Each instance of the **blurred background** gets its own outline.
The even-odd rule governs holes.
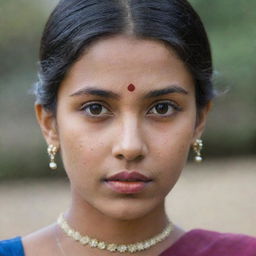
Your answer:
[[[202,227],[227,231],[240,232],[256,235],[256,208],[255,204],[256,186],[256,47],[256,1],[246,0],[242,1],[238,0],[190,0],[192,4],[201,16],[209,35],[212,47],[215,70],[216,70],[214,79],[216,88],[225,93],[216,99],[209,119],[208,126],[203,139],[205,143],[204,155],[207,160],[200,168],[190,163],[177,189],[179,203],[172,202],[179,208],[174,214],[176,219],[187,228],[191,228],[198,224]],[[37,62],[40,38],[43,28],[52,8],[56,5],[57,0],[0,0],[0,153],[0,198],[1,212],[6,217],[0,218],[0,238],[14,233],[23,234],[52,220],[52,212],[45,212],[47,205],[41,203],[50,197],[53,201],[50,208],[54,212],[59,212],[59,208],[66,207],[68,203],[68,186],[66,178],[58,179],[63,176],[64,171],[54,172],[48,171],[48,157],[46,153],[46,146],[36,122],[33,111],[34,97],[28,93],[37,77]],[[190,204],[192,198],[187,198],[185,193],[190,185],[192,190],[196,184],[195,196],[199,204],[203,204],[202,209]],[[196,216],[193,224],[186,222],[188,211],[182,208],[188,205],[195,216],[201,212],[208,218],[202,219]],[[27,221],[21,225],[17,216],[17,206],[21,215],[27,216]],[[205,187],[206,191],[210,193],[208,198],[203,198],[201,189]],[[42,198],[29,198],[28,195],[36,195],[37,191]],[[34,217],[26,214],[33,204],[34,210],[30,212]],[[35,217],[40,212],[40,221]],[[208,215],[203,211],[208,208]],[[217,215],[220,221],[214,220]],[[227,214],[220,214],[220,210]],[[212,197],[211,204],[208,200]],[[212,184],[214,178],[216,183]],[[220,187],[215,186],[220,183]],[[219,209],[221,204],[223,208]]]

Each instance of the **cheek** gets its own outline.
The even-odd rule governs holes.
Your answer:
[[[156,163],[160,163],[154,168],[160,168],[157,170],[159,173],[159,180],[161,183],[165,193],[170,191],[175,184],[178,178],[186,163],[192,140],[194,132],[194,118],[186,118],[181,122],[171,125],[166,129],[161,129],[158,135],[156,132],[153,137],[151,137],[153,145],[152,147],[155,151],[151,154],[155,156],[154,161]]]
[[[154,167],[157,169],[157,181],[160,188],[159,193],[160,193],[160,197],[164,198],[173,188],[177,182],[181,174],[183,169],[186,164],[187,159],[189,150],[189,147],[186,142],[177,144],[173,141],[164,141],[163,146],[164,150],[159,149],[158,158],[154,161],[160,163],[160,164]]]
[[[83,178],[84,177],[95,173],[94,165],[99,164],[104,156],[106,149],[105,141],[97,135],[99,133],[91,131],[90,127],[86,126],[85,124],[78,120],[74,120],[67,122],[60,120],[59,123],[59,134],[60,138],[62,159],[67,173],[70,176],[75,177],[75,176]]]
[[[156,150],[156,154],[159,158],[158,161],[160,162],[165,159],[165,160],[169,160],[174,162],[178,162],[179,160],[186,159],[193,137],[195,125],[194,126],[195,120],[192,118],[185,118],[179,122],[174,123],[167,127],[159,127],[159,132],[151,133],[151,137],[152,147]]]

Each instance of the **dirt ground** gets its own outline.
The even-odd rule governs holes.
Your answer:
[[[187,230],[194,228],[202,228],[226,232],[242,233],[256,236],[256,157],[254,158],[232,159],[228,159],[216,161],[205,161],[202,165],[191,164],[185,169],[178,183],[168,196],[167,201],[167,210],[172,221]],[[27,180],[0,182],[0,239],[7,238],[19,235],[24,235],[44,226],[55,222],[58,215],[68,207],[70,199],[69,194],[69,186],[67,180],[47,180],[43,179],[33,180],[25,179]]]

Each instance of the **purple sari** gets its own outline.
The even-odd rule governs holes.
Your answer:
[[[225,233],[221,233],[210,231],[198,229],[194,229],[186,233],[177,241],[170,247],[159,256],[256,256],[256,238],[244,235],[236,234]]]

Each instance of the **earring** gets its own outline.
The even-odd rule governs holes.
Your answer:
[[[51,144],[48,147],[47,151],[50,158],[50,161],[49,166],[52,170],[56,170],[57,168],[57,164],[55,162],[55,156],[57,152],[58,148],[57,150],[57,147]]]
[[[193,149],[196,154],[195,159],[194,157],[195,162],[199,163],[202,162],[203,159],[201,155],[201,151],[203,147],[203,141],[201,139],[197,139],[195,143],[193,145]]]

